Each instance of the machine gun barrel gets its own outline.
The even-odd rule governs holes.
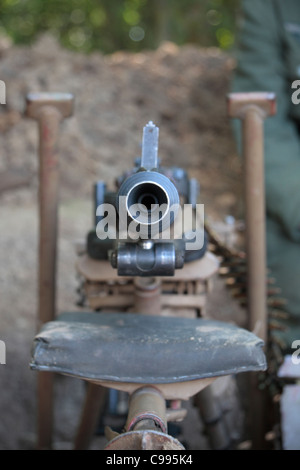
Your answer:
[[[139,227],[140,238],[147,239],[151,238],[168,227],[174,222],[180,201],[178,192],[172,181],[158,170],[158,143],[159,129],[151,121],[143,128],[143,135],[142,154],[140,167],[137,172],[129,176],[122,184],[117,195],[117,207],[121,218],[126,213],[128,223]]]
[[[195,180],[189,179],[187,173],[183,169],[176,167],[167,168],[159,166],[158,151],[159,128],[150,121],[143,129],[143,136],[141,158],[136,159],[135,168],[122,175],[116,181],[116,192],[106,191],[104,182],[98,182],[95,188],[96,224],[96,230],[90,232],[88,238],[88,253],[92,258],[101,259],[109,259],[113,267],[117,268],[119,276],[173,276],[176,269],[183,268],[184,262],[202,257],[205,250],[200,246],[201,238],[198,233],[201,229],[196,212],[196,208],[199,185]],[[104,208],[105,203],[114,208],[110,220]],[[195,234],[196,243],[191,242],[190,233]],[[192,209],[192,213],[185,211],[185,203]],[[110,231],[106,228],[111,223],[115,228]],[[104,236],[109,233],[113,234],[112,238]],[[97,207],[103,207],[99,213]],[[195,248],[189,248],[194,243]]]
[[[166,176],[156,171],[149,171],[143,169],[127,178],[121,186],[117,196],[117,205],[120,217],[126,214],[131,227],[139,227],[140,238],[145,239],[153,238],[156,235],[172,225],[177,214],[180,201],[177,189],[170,179]]]

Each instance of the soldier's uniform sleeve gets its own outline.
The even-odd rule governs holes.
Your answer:
[[[300,242],[300,142],[297,119],[300,115],[300,104],[296,110],[291,98],[293,91],[291,87],[292,81],[297,78],[296,72],[300,70],[300,35],[298,43],[293,37],[289,38],[280,10],[280,0],[243,0],[242,5],[240,29],[238,35],[237,52],[236,56],[237,64],[232,85],[232,91],[268,91],[275,92],[277,97],[277,116],[266,118],[265,125],[265,172],[267,213],[279,222],[289,238],[296,242]],[[288,0],[284,3],[290,9],[289,13],[292,17],[292,8],[295,4],[295,16],[300,19],[300,2]],[[239,132],[236,126],[234,131]]]

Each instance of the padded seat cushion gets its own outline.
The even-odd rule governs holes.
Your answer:
[[[262,348],[263,342],[251,333],[231,324],[210,320],[152,316],[123,313],[76,313],[64,313],[55,321],[46,323],[35,339],[31,364],[32,369],[57,372],[90,380],[99,380],[117,382],[146,383],[151,384],[170,383],[231,374],[246,371],[265,370],[266,362]]]

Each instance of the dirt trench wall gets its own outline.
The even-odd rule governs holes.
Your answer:
[[[162,45],[158,50],[135,54],[119,52],[107,57],[98,53],[85,56],[61,49],[54,39],[44,35],[33,47],[10,47],[2,54],[0,78],[6,82],[7,104],[0,107],[0,192],[23,183],[31,188],[37,187],[37,131],[35,122],[22,118],[25,94],[30,91],[64,91],[74,93],[76,101],[74,117],[65,121],[62,126],[59,150],[61,157],[61,197],[83,197],[91,195],[91,186],[95,180],[103,179],[109,184],[121,172],[131,167],[135,157],[139,155],[143,126],[150,120],[160,127],[159,155],[164,165],[182,166],[199,179],[202,190],[202,202],[206,203],[209,211],[217,214],[232,213],[238,210],[237,194],[241,191],[236,179],[240,172],[240,165],[226,112],[226,95],[233,66],[233,60],[215,48],[201,49],[191,46],[179,48],[169,43]]]

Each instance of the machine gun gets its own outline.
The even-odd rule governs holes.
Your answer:
[[[115,193],[109,194],[103,184],[97,184],[95,194],[97,225],[107,215],[98,211],[99,203],[110,201],[126,231],[141,225],[140,235],[133,241],[124,236],[120,226],[108,224],[108,230],[114,230],[114,237],[101,240],[103,233],[96,228],[88,235],[86,250],[80,253],[77,265],[77,272],[81,279],[81,305],[90,311],[55,313],[55,276],[58,178],[58,159],[56,148],[59,121],[72,113],[73,96],[66,94],[28,94],[27,101],[27,115],[38,120],[40,132],[40,237],[39,264],[39,321],[41,328],[34,340],[30,367],[38,372],[38,448],[52,448],[53,373],[59,373],[88,381],[87,395],[75,443],[77,449],[87,448],[92,436],[103,398],[103,388],[113,389],[129,393],[129,407],[124,432],[117,433],[108,428],[106,449],[183,450],[183,445],[168,433],[168,421],[184,419],[186,412],[179,403],[200,393],[218,377],[249,371],[266,370],[266,362],[262,341],[252,333],[230,324],[198,317],[203,316],[208,280],[218,270],[218,263],[203,247],[192,244],[203,227],[192,219],[176,237],[163,239],[161,235],[179,219],[180,207],[186,200],[195,212],[197,196],[196,186],[181,169],[167,170],[159,167],[157,154],[158,142],[158,129],[151,122],[145,127],[141,163],[129,174],[120,179]],[[120,216],[122,207],[121,196],[125,202],[126,216],[124,221]],[[166,409],[169,400],[180,405],[175,409]],[[138,204],[138,215],[131,207]],[[167,315],[161,313],[167,308],[172,312]],[[139,279],[150,281],[140,284]],[[173,205],[177,206],[172,216]],[[164,207],[157,211],[157,205]]]
[[[97,182],[95,186],[95,229],[88,233],[87,248],[89,256],[94,259],[109,259],[113,268],[117,268],[119,276],[173,276],[176,269],[181,269],[185,262],[202,258],[206,249],[206,239],[204,233],[203,219],[197,211],[197,202],[199,191],[199,185],[196,179],[189,179],[186,171],[179,167],[169,168],[160,167],[158,156],[158,143],[159,129],[150,121],[144,128],[143,133],[142,154],[141,158],[136,159],[134,168],[120,177],[116,181],[116,192],[107,192],[105,182]]]

